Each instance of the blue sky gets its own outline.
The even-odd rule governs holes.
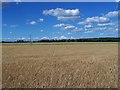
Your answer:
[[[117,37],[118,35],[118,28],[117,24],[118,20],[118,12],[117,3],[113,2],[87,2],[80,2],[72,3],[68,2],[64,3],[56,2],[35,2],[37,3],[29,2],[14,3],[16,2],[12,3],[8,3],[6,7],[2,9],[3,20],[2,23],[3,27],[2,31],[3,39],[12,39],[10,40],[16,39],[20,39],[20,38],[25,40],[29,39],[29,36],[31,33],[33,41],[35,39],[66,39],[71,38],[69,39],[78,38],[82,38],[101,37]]]

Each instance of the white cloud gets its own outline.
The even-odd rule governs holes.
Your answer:
[[[93,30],[105,31],[109,28],[106,27],[95,27],[97,28],[93,28]]]
[[[91,29],[86,29],[84,33],[91,33],[95,31],[98,31],[102,33],[105,33],[112,32],[110,33],[117,32],[117,28],[113,27],[107,27],[103,26],[105,27],[94,27]]]
[[[45,20],[43,18],[39,18],[38,22],[43,22]]]
[[[36,21],[31,21],[30,24],[32,25],[36,24]]]
[[[77,24],[84,25],[87,23],[83,21],[81,22],[80,22]]]
[[[34,25],[40,22],[43,22],[45,20],[42,18],[37,19],[39,20],[30,20],[28,19],[26,24],[29,24]]]
[[[22,1],[20,0],[13,0],[17,3],[15,4],[18,4]]]
[[[57,9],[45,10],[44,9],[43,14],[55,16],[75,16],[80,14],[78,13],[80,13],[78,9],[74,9],[70,10],[71,9],[66,10],[61,8],[55,8]]]
[[[83,33],[93,33],[93,31],[86,31]]]
[[[68,35],[73,34],[69,32],[68,34],[67,32]]]
[[[9,32],[11,34],[14,32]]]
[[[60,16],[59,15],[58,20],[64,21],[73,20],[80,18],[80,16]]]
[[[84,28],[89,29],[94,27],[91,25],[85,25]]]
[[[56,40],[65,39],[75,39],[75,38],[71,36],[71,37],[68,38],[68,37],[61,35],[63,36],[58,37],[54,37],[52,38]]]
[[[56,27],[67,30],[73,30],[78,28],[72,25],[66,24],[57,24],[53,26]]]
[[[52,38],[56,40],[59,38],[57,37]]]
[[[49,37],[43,37],[40,39],[49,39]]]
[[[40,30],[40,32],[43,32],[45,30]]]
[[[118,28],[114,29],[118,32]]]
[[[64,36],[60,36],[59,39],[66,39],[68,38]]]
[[[104,33],[104,35],[111,35],[115,34],[118,35],[118,33],[117,28],[111,27],[108,28],[101,33]]]
[[[27,39],[23,37],[20,39],[24,40]]]
[[[71,36],[69,39],[75,39],[75,38]]]
[[[87,18],[86,21],[88,23],[105,23],[111,21],[109,19],[105,17],[101,17],[95,16],[96,17]]]
[[[69,30],[76,30],[77,28],[77,27],[70,25],[66,25],[68,26],[64,27],[64,29]]]
[[[63,28],[67,26],[69,24],[65,24],[61,23],[63,24],[58,24],[54,25],[54,27]]]
[[[78,24],[83,25],[89,24],[92,23],[100,23],[97,25],[102,26],[112,25],[112,23],[110,23],[110,19],[108,18],[117,17],[118,15],[118,11],[112,11],[110,12],[109,12],[105,15],[100,17],[100,16],[89,17],[85,19],[85,20],[78,23]],[[108,23],[109,24],[104,24],[104,23]],[[101,25],[101,23],[102,23],[102,24]]]
[[[99,26],[112,26],[116,24],[113,23],[104,23],[100,24],[96,24]]]
[[[81,28],[77,28],[77,27],[69,24],[65,24],[61,23],[63,24],[57,24],[53,26],[55,27],[66,30],[79,31],[83,30]]]
[[[94,31],[104,31],[104,32],[108,30],[110,28],[103,26],[105,27],[92,27],[91,29],[89,28],[85,28],[85,33],[90,33],[91,32],[92,33]]]
[[[79,28],[72,31],[77,32],[84,30],[83,29],[83,28]]]
[[[43,14],[48,15],[54,16],[57,17],[58,20],[67,21],[68,20],[72,20],[80,18],[79,13],[80,15],[80,13],[79,9],[65,9],[61,8],[57,8],[55,9],[45,10],[44,9]]]
[[[116,2],[120,2],[120,0],[116,0]]]
[[[21,2],[21,0],[13,0],[16,2]]]
[[[112,12],[108,12],[105,16],[110,18],[114,17],[118,17],[118,11],[110,11]]]
[[[104,35],[104,33],[100,33],[100,35]]]
[[[110,22],[109,18],[105,17],[93,16],[95,17],[89,17],[84,20],[85,21],[78,22],[79,25],[85,25],[95,23],[93,24],[98,23],[106,23]]]

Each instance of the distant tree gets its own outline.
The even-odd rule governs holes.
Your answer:
[[[17,43],[23,43],[25,41],[23,40],[17,40]]]

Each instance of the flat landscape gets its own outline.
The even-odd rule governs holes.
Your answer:
[[[55,44],[51,43],[53,44],[31,44],[33,45],[27,44],[3,44],[2,49],[2,54],[3,58],[2,65],[3,73],[2,71],[3,81],[3,88],[64,88],[62,87],[69,88],[97,88],[95,87],[102,88],[116,88],[117,86],[118,77],[117,76],[118,68],[117,64],[118,60],[118,44],[116,43],[70,43],[62,44],[64,43]]]

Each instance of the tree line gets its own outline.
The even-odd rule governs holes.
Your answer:
[[[23,40],[11,41],[2,41],[2,43],[26,43],[33,42],[31,43],[42,42],[120,42],[120,38],[84,38],[80,39],[62,39],[58,40],[52,39],[51,40],[47,39],[34,41],[27,41]]]

